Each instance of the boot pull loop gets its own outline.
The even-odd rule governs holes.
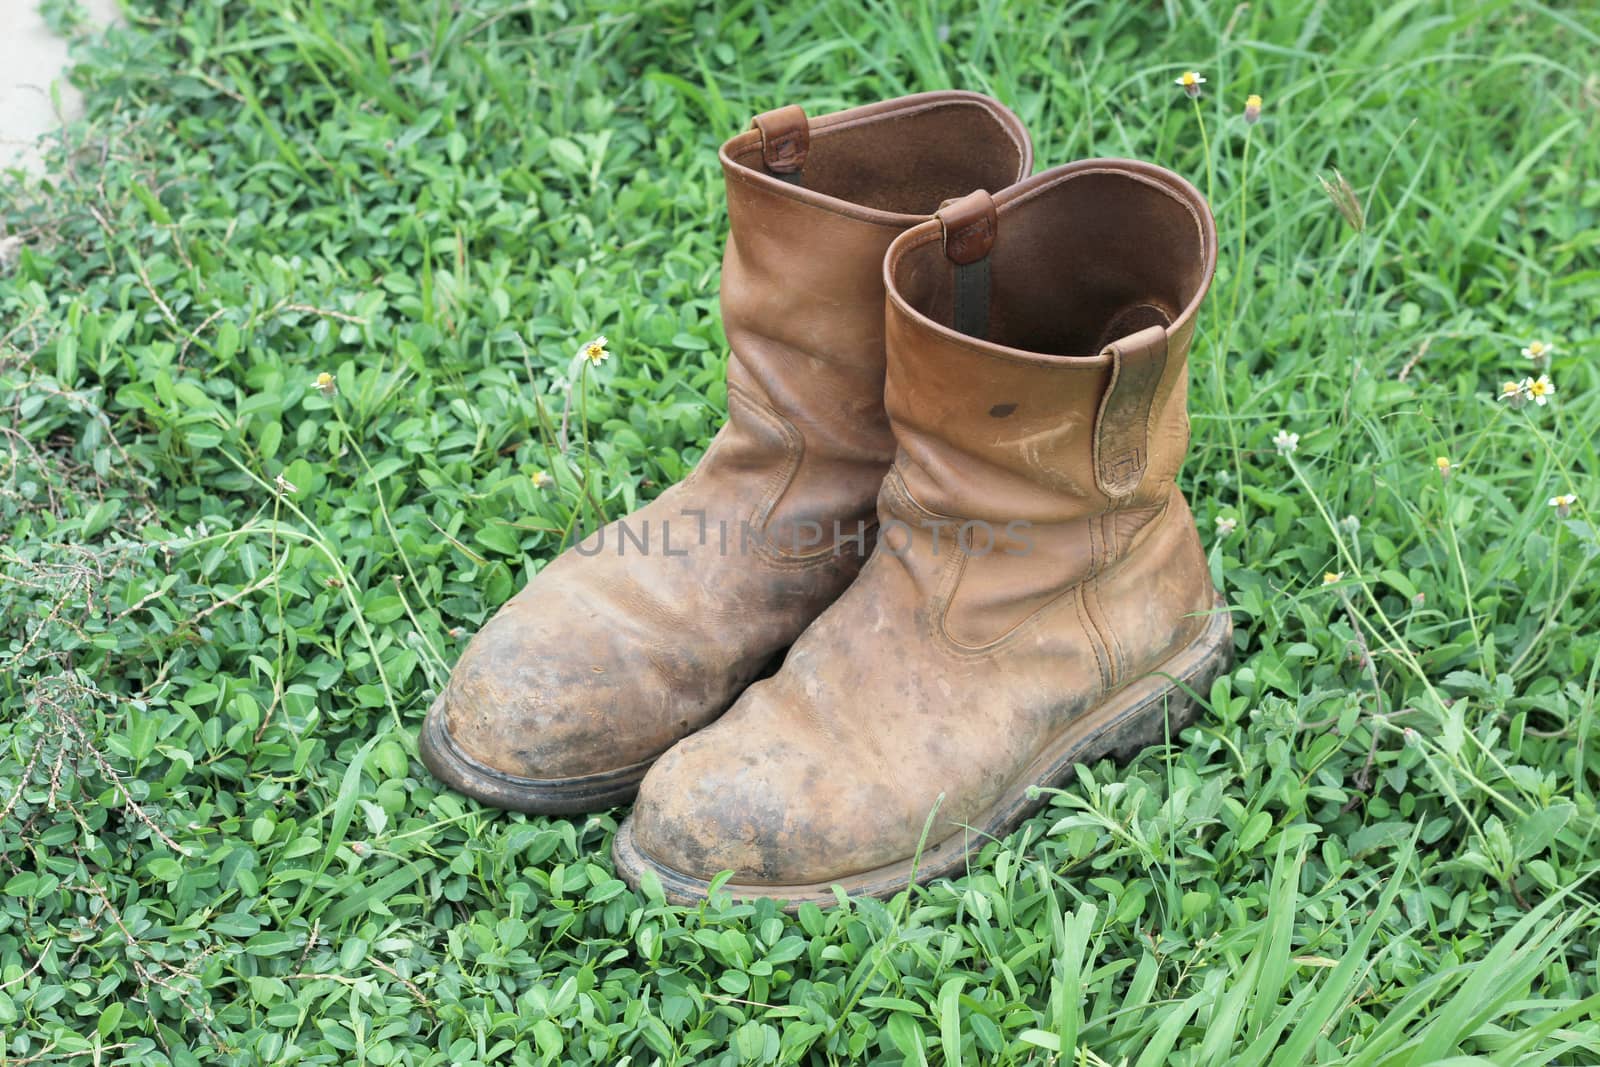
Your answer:
[[[1156,324],[1107,345],[1103,353],[1112,359],[1111,378],[1098,411],[1093,444],[1096,483],[1101,492],[1115,502],[1127,497],[1139,487],[1149,460],[1149,421],[1156,388],[1166,369],[1168,353],[1167,330]]]
[[[954,295],[954,327],[958,332],[985,340],[989,330],[991,283],[989,257],[997,231],[997,213],[992,197],[985,190],[978,190],[958,199],[944,201],[936,213],[943,231],[943,246],[946,256],[955,264]]]
[[[783,181],[797,185],[801,183],[801,172],[809,147],[809,124],[803,109],[797,105],[789,105],[754,116],[751,126],[760,132],[763,162],[768,172]]]

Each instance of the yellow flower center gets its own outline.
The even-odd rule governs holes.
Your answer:
[[[1440,456],[1436,460],[1437,467],[1444,470],[1450,466],[1450,462],[1447,457]]]
[[[1323,577],[1324,585],[1333,584],[1341,580],[1343,573],[1335,572],[1326,572]]]
[[[1183,85],[1188,86],[1196,84],[1198,76],[1196,72],[1188,71],[1182,74],[1181,78]]]
[[[1550,391],[1550,387],[1547,383],[1540,381],[1535,381],[1529,387],[1530,393],[1535,396],[1541,396],[1546,395]]]
[[[1505,382],[1502,387],[1502,392],[1508,395],[1516,393],[1518,390],[1518,385],[1514,382]]]
[[[1253,94],[1247,97],[1246,106],[1248,108],[1259,110],[1262,106],[1262,98],[1258,95]]]

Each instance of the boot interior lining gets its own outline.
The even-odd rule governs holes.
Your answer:
[[[1203,227],[1192,206],[1169,189],[1128,172],[1087,170],[1002,207],[990,259],[992,283],[988,341],[1025,351],[1061,356],[1094,356],[1109,343],[1153,325],[1171,326],[1196,295],[1204,281],[1207,252]],[[943,254],[942,242],[935,238],[905,252],[895,270],[895,286],[913,309],[954,330],[954,266]]]
[[[944,202],[980,188],[997,192],[1019,180],[1023,154],[1012,130],[995,111],[971,100],[952,100],[902,112],[891,111],[836,126],[814,128],[799,184],[806,189],[871,209],[910,215],[931,215]],[[764,172],[759,143],[732,157],[741,165]]]

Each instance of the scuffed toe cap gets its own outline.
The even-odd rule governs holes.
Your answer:
[[[513,600],[470,642],[442,695],[438,712],[453,744],[474,761],[503,774],[531,780],[559,780],[605,773],[651,760],[718,710],[714,695],[686,686],[663,669],[662,656],[643,653],[628,637],[562,606],[560,597],[541,597],[538,606]]]
[[[760,714],[739,714],[763,687],[758,685],[720,722],[678,744],[657,762],[642,782],[633,817],[633,838],[640,852],[662,867],[705,882],[729,869],[737,882],[772,886],[816,884],[867,869],[893,858],[903,836],[904,800],[889,783],[860,770],[834,753],[830,761],[801,728],[776,733],[759,725]]]

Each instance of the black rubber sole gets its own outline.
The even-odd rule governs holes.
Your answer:
[[[443,693],[429,709],[418,739],[419,756],[430,772],[447,786],[488,806],[534,814],[570,815],[591,813],[630,803],[637,794],[638,786],[654,759],[595,775],[558,779],[532,779],[511,775],[478,762],[455,744],[444,724]]]
[[[1207,696],[1213,681],[1232,665],[1232,622],[1219,596],[1201,634],[1144,677],[1109,695],[1099,706],[1071,721],[983,818],[923,850],[921,855],[824,883],[779,885],[727,882],[723,888],[737,899],[772,898],[785,901],[788,912],[807,902],[828,905],[836,903],[835,885],[851,896],[891,897],[915,880],[919,884],[963,874],[973,855],[989,840],[1003,838],[1048,802],[1048,795],[1030,795],[1034,787],[1054,787],[1070,779],[1074,766],[1109,756],[1124,763],[1144,749],[1176,735],[1197,717],[1201,708],[1191,692]],[[710,882],[659,864],[636,846],[631,813],[618,829],[613,842],[613,859],[620,876],[636,889],[646,869],[655,873],[671,903],[691,905],[707,898]]]

